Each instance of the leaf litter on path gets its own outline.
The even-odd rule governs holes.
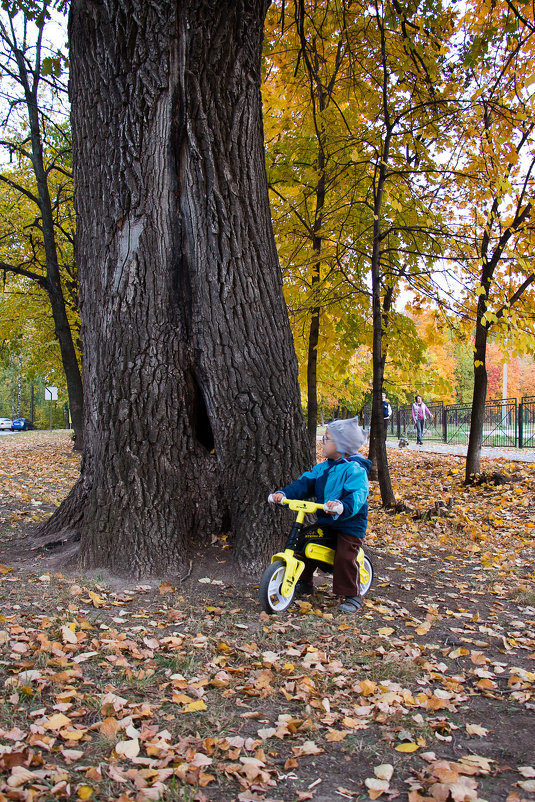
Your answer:
[[[535,611],[532,540],[535,475],[531,466],[501,465],[514,481],[502,487],[463,488],[457,459],[400,453],[391,458],[397,493],[410,510],[392,515],[380,508],[373,490],[367,545],[378,575],[360,618],[340,616],[328,579],[320,575],[316,594],[278,619],[259,613],[253,584],[211,577],[210,583],[168,581],[129,587],[49,571],[43,558],[30,570],[26,563],[5,564],[0,573],[0,667],[3,683],[0,729],[0,799],[57,799],[134,800],[264,800],[403,799],[411,801],[532,800],[534,796],[535,710]],[[70,448],[67,440],[51,443],[48,457],[39,464],[44,476],[52,477],[54,461]],[[413,514],[451,496],[448,515],[416,519]],[[32,450],[22,449],[8,458],[21,477],[27,477]],[[65,473],[54,492],[67,493],[75,462],[67,453]],[[23,514],[32,500],[15,497]],[[43,480],[43,499],[50,489]]]

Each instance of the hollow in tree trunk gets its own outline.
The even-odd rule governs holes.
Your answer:
[[[173,571],[217,533],[231,529],[235,560],[242,570],[257,569],[280,542],[281,528],[289,523],[282,510],[267,507],[267,494],[291,480],[310,463],[307,433],[300,406],[296,362],[271,226],[264,161],[260,93],[260,64],[264,17],[268,4],[263,0],[190,0],[152,4],[140,0],[72,1],[70,15],[72,120],[78,229],[76,247],[79,267],[84,358],[84,404],[85,444],[80,481],[46,527],[47,533],[77,530],[81,536],[81,564],[139,576]]]

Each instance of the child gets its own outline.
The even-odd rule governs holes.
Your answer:
[[[360,580],[357,556],[366,532],[368,507],[368,473],[372,463],[356,453],[366,440],[366,435],[358,424],[357,417],[347,420],[337,420],[328,425],[323,441],[325,461],[317,464],[294,482],[269,496],[267,501],[280,504],[284,498],[303,499],[314,497],[318,503],[324,502],[324,512],[318,512],[317,522],[319,526],[337,535],[336,555],[333,570],[333,590],[335,594],[347,597],[338,609],[347,613],[357,613],[363,604],[360,589]],[[307,563],[295,590],[300,594],[313,592],[313,574],[316,566]]]

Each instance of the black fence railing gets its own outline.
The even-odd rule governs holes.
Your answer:
[[[520,402],[515,398],[503,399],[487,401],[485,405],[483,429],[483,446],[494,447],[504,447],[535,448],[535,396],[523,397]],[[471,421],[472,405],[467,403],[445,405],[441,403],[427,404],[432,416],[426,420],[424,438],[429,441],[468,445]],[[388,437],[397,438],[417,439],[411,406],[393,408],[392,420],[389,422]]]
[[[535,448],[535,396],[525,396],[519,404],[518,415],[518,446],[521,448]]]
[[[492,400],[485,403],[482,446],[495,447],[504,447],[535,448],[535,396],[524,396],[520,402],[515,398]],[[424,439],[428,441],[464,445],[468,444],[470,430],[472,405],[468,403],[463,403],[444,405],[442,401],[426,404],[432,417],[427,417],[424,432]],[[412,414],[412,405],[392,408],[392,415],[388,423],[387,437],[394,439],[416,439],[416,429]],[[360,413],[361,424],[368,429],[371,422],[371,407],[365,407]]]

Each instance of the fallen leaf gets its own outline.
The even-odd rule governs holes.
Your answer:
[[[377,778],[381,780],[390,781],[393,775],[394,769],[391,764],[382,764],[374,768],[374,773]]]
[[[137,757],[140,751],[140,745],[138,739],[133,739],[125,741],[120,741],[116,744],[114,748],[116,753],[124,756],[129,758],[133,758]]]
[[[196,699],[198,700],[193,701],[188,704],[183,708],[183,712],[189,713],[190,712],[198,712],[206,710],[207,706],[205,702],[200,699]]]
[[[486,736],[488,734],[489,730],[479,725],[475,724],[466,724],[466,730],[469,735],[476,735],[482,737]]]
[[[395,750],[399,752],[406,753],[410,753],[415,751],[420,748],[417,743],[411,742],[405,742],[395,746]]]
[[[301,757],[311,755],[316,755],[322,753],[324,750],[311,741],[305,741],[302,745],[292,748],[293,753],[297,757]]]
[[[389,790],[389,782],[385,780],[380,779],[374,777],[374,778],[365,778],[365,784],[368,789],[370,799],[374,800],[380,797],[384,793]]]
[[[56,713],[47,719],[43,724],[45,729],[54,730],[58,730],[63,728],[70,724],[71,724],[71,720],[67,716],[62,713]]]

